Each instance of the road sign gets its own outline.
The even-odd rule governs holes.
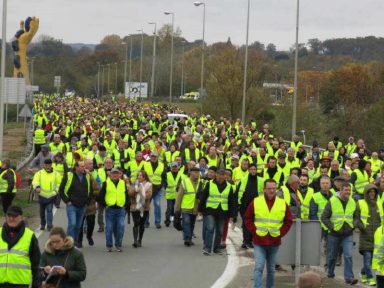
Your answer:
[[[61,86],[61,76],[54,76],[54,87],[57,88]]]
[[[32,117],[32,113],[31,110],[27,104],[25,104],[19,113],[19,115],[17,116],[22,117],[28,117],[28,118]]]
[[[148,96],[148,83],[144,82],[140,83],[141,82],[126,82],[125,89],[125,97],[136,98],[147,98]]]
[[[23,78],[12,78],[6,77],[5,80],[5,91],[6,95],[4,101],[5,104],[23,104],[25,103],[26,95],[26,86],[25,79]]]

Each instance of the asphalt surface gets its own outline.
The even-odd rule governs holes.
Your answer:
[[[82,287],[109,287],[113,288],[126,287],[182,287],[186,288],[211,287],[223,272],[227,263],[227,255],[216,255],[206,256],[202,255],[201,226],[202,222],[196,222],[195,232],[196,236],[194,247],[185,247],[182,238],[182,233],[177,231],[171,226],[167,228],[163,225],[161,229],[156,229],[153,224],[153,205],[150,215],[151,226],[145,230],[142,249],[132,247],[133,240],[132,231],[133,224],[126,225],[125,233],[123,241],[123,252],[107,252],[105,245],[105,234],[96,232],[98,227],[96,222],[94,237],[95,245],[90,247],[84,234],[82,251],[85,257],[87,268],[87,279],[83,282]],[[54,225],[67,229],[67,221],[65,209],[65,205],[61,204],[62,208],[58,209],[54,218]],[[48,232],[43,232],[38,239],[42,250],[48,236]],[[165,200],[163,199],[162,211],[164,213]]]
[[[203,256],[201,235],[202,227],[202,222],[196,222],[195,233],[195,246],[187,247],[183,246],[182,233],[175,230],[172,226],[167,228],[162,224],[162,229],[156,229],[153,224],[153,205],[152,203],[150,217],[151,226],[145,231],[142,248],[136,248],[132,247],[133,238],[132,233],[132,224],[126,226],[123,242],[123,252],[107,252],[105,245],[105,234],[96,232],[98,227],[96,222],[94,237],[95,245],[90,247],[84,234],[83,246],[81,250],[84,254],[87,266],[87,279],[83,282],[82,287],[109,287],[113,288],[126,287],[152,287],[161,288],[176,287],[190,288],[204,287],[227,288],[253,287],[253,271],[254,265],[252,249],[245,250],[240,248],[242,237],[241,229],[231,227],[227,243],[227,253],[222,255]],[[302,267],[302,271],[306,269],[315,270],[323,276],[323,287],[351,287],[344,284],[343,273],[343,266],[336,268],[336,279],[327,279],[322,267]],[[294,276],[290,266],[283,266],[288,272],[276,272],[276,287],[296,287]],[[358,278],[362,263],[362,257],[358,251],[358,242],[359,234],[355,233],[354,237],[356,244],[353,251],[354,274]],[[57,210],[54,219],[54,225],[67,228],[65,205]],[[49,234],[43,232],[39,237],[39,242],[42,250]],[[165,211],[165,200],[162,199],[162,215]],[[321,265],[325,263],[325,258],[322,254]],[[356,287],[366,287],[360,284]]]

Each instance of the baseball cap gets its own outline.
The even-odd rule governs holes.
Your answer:
[[[150,154],[150,156],[153,156],[158,157],[158,153],[156,151],[152,151]]]
[[[121,171],[117,168],[112,168],[111,171],[111,173],[120,173]]]
[[[18,216],[23,214],[22,208],[18,206],[10,206],[7,210],[6,215],[13,216]]]
[[[171,167],[178,166],[178,162],[174,161],[171,163]]]
[[[334,181],[345,181],[345,179],[341,176],[336,176],[334,179]]]
[[[239,156],[238,155],[234,155],[230,158],[233,159],[239,160]]]
[[[193,167],[189,169],[191,170],[189,171],[196,171],[200,172],[200,169],[197,167]]]
[[[49,146],[45,144],[41,146],[41,149],[44,150],[49,150]]]

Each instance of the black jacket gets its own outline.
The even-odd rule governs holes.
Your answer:
[[[228,197],[228,211],[226,211],[222,210],[221,205],[216,209],[206,207],[207,201],[209,194],[211,183],[215,183],[217,186],[220,193],[221,193],[226,189],[227,185],[232,185],[225,181],[221,184],[217,183],[216,180],[214,180],[207,183],[202,192],[202,194],[199,206],[199,212],[203,212],[204,215],[211,215],[223,218],[231,217],[236,218],[237,209],[236,208],[236,203],[234,195],[233,188],[231,187]]]
[[[242,216],[245,212],[250,202],[252,202],[255,198],[259,196],[262,191],[258,191],[258,177],[257,175],[253,176],[249,174],[248,177],[247,186],[246,184],[245,190],[241,199],[240,200],[240,204],[239,209]],[[236,194],[238,198],[239,189],[241,184],[241,183],[238,184]]]
[[[64,176],[60,186],[59,192],[61,197],[65,203],[71,202],[74,206],[79,207],[83,207],[89,203],[93,196],[92,189],[92,185],[90,185],[90,191],[88,191],[88,185],[86,177],[87,173],[84,173],[81,182],[78,175],[73,171],[73,179],[70,187],[68,191],[67,195],[63,192],[66,185],[68,178],[68,174],[64,174]]]
[[[2,177],[3,179],[7,181],[8,185],[8,187],[6,193],[12,193],[12,191],[14,187],[16,184],[14,178],[14,174],[12,170],[11,169],[7,169],[7,170]],[[5,171],[2,169],[0,169],[0,174]]]
[[[39,287],[41,283],[40,282],[40,277],[39,264],[41,255],[39,246],[37,238],[33,234],[32,238],[31,243],[29,250],[29,257],[31,261],[32,279],[32,288]],[[20,239],[23,235],[26,227],[24,222],[21,222],[17,227],[13,228],[9,227],[6,223],[3,226],[1,236],[4,241],[8,244],[8,250],[15,246]],[[2,283],[0,287],[24,287],[24,286],[4,284]],[[25,287],[29,287],[27,285]]]

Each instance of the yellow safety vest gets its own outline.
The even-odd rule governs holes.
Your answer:
[[[129,162],[130,174],[130,179],[131,183],[134,183],[136,180],[137,176],[139,172],[140,171],[141,171],[143,167],[146,162],[144,160],[139,163],[141,164],[138,165],[136,160],[133,160]]]
[[[269,233],[272,237],[276,237],[280,236],[280,230],[283,225],[286,211],[286,204],[284,200],[278,197],[276,197],[272,208],[269,210],[267,203],[263,195],[254,199],[254,213],[255,217],[254,224],[256,227],[256,234],[261,237],[265,236]]]
[[[309,220],[310,201],[312,200],[314,193],[314,192],[313,188],[310,187],[309,186],[306,194],[303,200],[302,199],[300,210],[301,208],[301,219],[304,220]],[[302,198],[301,192],[299,192],[299,196],[300,194]]]
[[[191,149],[187,148],[184,150],[185,160],[188,163],[191,159],[190,154],[190,150]],[[196,162],[200,157],[200,150],[196,148],[195,147],[194,151]]]
[[[170,151],[166,151],[165,154],[165,159],[169,167],[174,160],[175,162],[175,158],[180,155],[180,151],[174,151],[173,153]]]
[[[282,185],[281,189],[283,193],[283,197],[287,205],[289,206],[291,201],[291,197],[290,192],[288,188],[289,187],[283,186]],[[297,193],[300,203],[303,203],[303,199],[301,194],[298,190],[298,193]]]
[[[68,192],[71,186],[73,180],[74,174],[72,172],[68,172],[67,177],[67,181],[64,189],[64,193],[67,197],[68,196]],[[88,196],[90,193],[90,176],[87,172],[86,174],[87,186]]]
[[[242,198],[246,188],[248,181],[248,175],[241,180],[238,192],[238,203],[240,206]],[[264,179],[261,177],[257,177],[258,191],[257,191],[259,195],[263,194]]]
[[[322,223],[321,218],[322,215],[326,205],[328,202],[328,201],[321,192],[317,192],[313,194],[313,199],[318,208],[317,213],[318,220],[320,221],[322,228],[324,231],[328,231],[328,228]]]
[[[354,227],[353,222],[353,215],[355,211],[356,207],[356,202],[350,196],[347,205],[345,211],[341,202],[341,201],[338,196],[333,196],[330,200],[331,207],[332,213],[330,221],[332,222],[335,231],[339,231],[342,227],[345,221],[352,229]]]
[[[379,266],[377,260],[378,262],[379,251],[377,250],[382,249],[384,249],[381,242],[382,242],[382,238],[384,233],[384,227],[383,225],[379,227],[378,227],[375,232],[374,235],[374,246],[372,264],[372,269],[382,274],[380,275],[384,275],[384,266]]]
[[[52,165],[53,171],[57,172],[58,173],[62,176],[64,175],[64,165],[63,163],[59,163],[53,162]]]
[[[357,193],[362,194],[364,193],[364,189],[367,184],[369,184],[369,179],[368,175],[366,171],[364,171],[364,175],[359,169],[355,169],[354,172],[355,172],[357,177],[355,183],[354,183]]]
[[[369,213],[369,209],[368,204],[365,199],[361,199],[357,201],[360,209],[360,218],[365,228],[368,224],[368,218],[370,217]],[[376,202],[377,206],[381,221],[381,224],[383,224],[384,218],[383,208],[382,204],[380,200],[377,200]]]
[[[106,189],[105,202],[107,206],[114,206],[116,205],[121,208],[125,206],[126,201],[126,197],[125,192],[126,188],[124,180],[120,179],[117,185],[117,186],[113,183],[111,179],[108,177],[106,181]]]
[[[172,173],[173,172],[168,172],[167,175],[167,182],[166,195],[166,199],[168,200],[172,200],[176,199],[176,195],[177,191],[176,192],[177,186],[181,178],[182,173],[178,172],[175,179],[174,177]]]
[[[182,182],[182,186],[184,191],[182,200],[181,205],[181,209],[193,209],[195,205],[195,202],[196,194],[199,188],[201,182],[199,178],[196,188],[196,190],[194,187],[190,178],[185,178]]]
[[[44,198],[50,198],[56,195],[58,191],[61,179],[60,180],[60,175],[56,172],[54,171],[50,173],[48,173],[43,169],[39,171],[34,175],[33,183],[34,189],[38,186],[40,186],[40,190],[39,196],[40,196]]]
[[[45,133],[46,132],[42,129],[36,129],[34,133],[34,143],[39,145],[46,144]]]
[[[8,169],[4,171],[0,174],[0,194],[2,193],[6,193],[8,188],[8,183],[3,177],[8,170]],[[17,192],[16,183],[16,174],[14,170],[10,168],[9,169],[13,172],[14,180],[14,186],[12,190],[13,193],[15,193]]]
[[[237,168],[233,169],[233,174],[232,178],[236,184],[240,182],[243,178],[248,176],[249,172],[248,169],[245,171],[243,171],[241,167],[235,167]]]
[[[164,164],[160,162],[158,162],[158,166],[156,167],[155,171],[153,171],[151,162],[146,162],[144,165],[144,169],[147,174],[149,178],[151,183],[154,185],[161,185],[161,180],[162,180],[161,176],[164,170]]]
[[[264,180],[273,179],[277,182],[278,186],[280,184],[280,180],[282,172],[282,171],[279,167],[277,170],[273,177],[274,178],[270,178],[270,177],[268,173],[268,169],[266,169],[268,168],[264,169],[264,173],[263,176]]]
[[[228,200],[229,194],[231,190],[231,185],[227,183],[226,188],[220,193],[218,188],[216,184],[213,182],[211,182],[209,188],[209,194],[207,199],[206,206],[208,208],[217,209],[220,205],[222,210],[224,211],[228,211]]]
[[[31,261],[29,256],[29,252],[33,235],[33,231],[26,227],[24,232],[22,236],[16,244],[10,249],[8,249],[8,244],[0,237],[0,283],[7,283],[15,285],[32,285],[32,278]],[[2,228],[0,228],[0,235],[2,235]]]
[[[49,145],[51,153],[54,155],[60,152],[63,153],[64,147],[65,146],[62,142],[57,145],[54,143],[50,143]]]

